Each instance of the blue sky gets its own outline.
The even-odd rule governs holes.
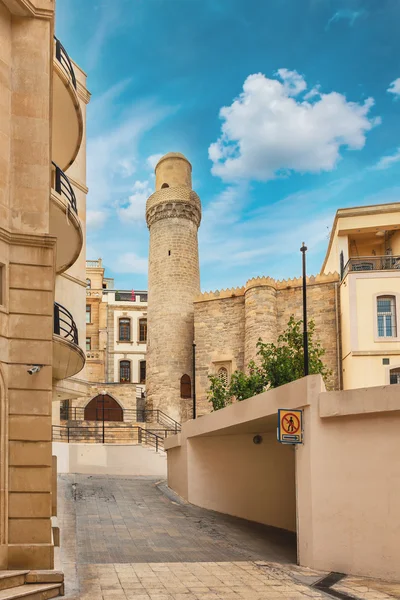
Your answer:
[[[299,275],[301,266],[300,244],[304,240],[308,246],[308,271],[319,273],[335,211],[340,207],[400,201],[400,38],[398,34],[400,3],[394,0],[110,0],[57,0],[56,33],[73,59],[88,73],[88,87],[93,96],[88,109],[88,259],[102,257],[109,276],[113,276],[120,289],[144,289],[147,284],[148,233],[144,213],[145,200],[154,188],[153,166],[158,156],[170,151],[183,152],[193,164],[193,186],[202,199],[203,217],[199,232],[202,290],[218,289],[241,285],[250,277],[266,274],[280,279]]]

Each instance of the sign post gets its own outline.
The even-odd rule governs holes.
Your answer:
[[[303,414],[303,410],[279,409],[278,412],[278,442],[285,444],[299,444],[303,443],[303,424],[302,420]]]

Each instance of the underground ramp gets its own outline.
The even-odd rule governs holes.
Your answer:
[[[165,489],[156,478],[77,475],[61,475],[59,482],[61,519],[63,524],[62,539],[67,541],[69,549],[74,544],[77,564],[102,563],[212,562],[262,560],[286,563],[296,562],[296,536],[292,533],[221,514],[181,502],[177,496],[164,493]]]

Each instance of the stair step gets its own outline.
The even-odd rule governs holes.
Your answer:
[[[16,600],[20,599],[29,600],[46,600],[60,596],[58,595],[63,595],[63,585],[58,583],[51,584],[27,584],[18,586],[11,589],[7,589],[0,591],[0,600]]]
[[[14,570],[16,571],[0,571],[0,591],[12,588],[18,586],[25,584],[25,577],[30,571]]]

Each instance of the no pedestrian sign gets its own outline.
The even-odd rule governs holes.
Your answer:
[[[303,410],[298,410],[278,409],[278,441],[282,443],[293,444],[298,444],[303,442],[303,427],[302,418]]]

